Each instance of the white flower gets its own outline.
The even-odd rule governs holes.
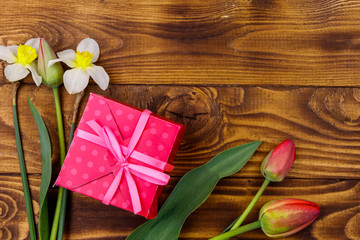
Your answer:
[[[31,72],[33,80],[38,87],[41,84],[42,80],[41,76],[39,76],[36,70],[37,68],[36,62],[34,61],[37,57],[37,54],[39,46],[39,38],[34,38],[27,41],[24,45],[20,44],[19,46],[13,45],[7,47],[0,45],[0,59],[5,61],[10,64],[7,65],[4,71],[5,76],[10,82],[18,81],[24,78]]]
[[[109,77],[103,67],[92,64],[98,60],[100,50],[99,46],[95,40],[90,38],[86,38],[81,41],[77,47],[76,52],[71,49],[66,50],[56,53],[59,59],[51,60],[48,63],[49,66],[59,61],[63,62],[68,66],[73,69],[65,71],[63,78],[64,85],[69,94],[73,94],[78,93],[85,89],[88,84],[90,75],[103,91],[108,87],[109,83]]]

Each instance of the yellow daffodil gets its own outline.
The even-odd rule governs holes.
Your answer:
[[[57,62],[63,62],[72,69],[65,71],[63,78],[63,82],[66,89],[70,94],[75,94],[80,92],[85,89],[88,84],[90,75],[103,91],[108,87],[109,83],[109,77],[103,67],[92,64],[97,61],[100,51],[98,43],[94,39],[86,38],[81,41],[77,47],[76,51],[70,49],[62,51],[57,53],[58,59],[48,61],[49,66]]]
[[[15,45],[9,46],[7,47],[0,45],[0,59],[5,61],[10,64],[7,65],[4,71],[5,76],[10,82],[18,81],[24,78],[31,72],[33,80],[38,87],[42,83],[42,78],[38,74],[36,70],[37,66],[35,60],[38,55],[37,55],[39,44],[39,38],[34,38],[27,41],[24,45],[20,44],[19,46]]]

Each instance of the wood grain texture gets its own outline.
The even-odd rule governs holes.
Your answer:
[[[285,182],[270,185],[246,221],[255,221],[261,205],[268,201],[285,197],[301,198],[317,202],[321,208],[321,216],[309,228],[287,239],[300,240],[360,240],[359,224],[360,220],[360,89],[360,0],[225,0],[194,1],[164,0],[158,1],[140,0],[136,1],[108,0],[47,1],[35,0],[19,1],[3,0],[1,6],[0,23],[0,45],[20,44],[33,37],[44,37],[56,51],[75,48],[84,37],[91,37],[97,40],[102,51],[97,64],[103,66],[110,75],[110,86],[104,93],[92,82],[85,93],[95,92],[156,113],[186,125],[187,131],[175,160],[175,170],[171,173],[172,179],[161,197],[160,206],[184,173],[204,163],[223,150],[249,141],[262,140],[262,145],[241,172],[221,181],[208,200],[187,220],[181,233],[180,240],[202,240],[217,235],[246,207],[262,182],[259,166],[266,154],[276,145],[286,138],[291,138],[297,146],[297,159]],[[2,97],[0,107],[0,239],[29,239],[27,223],[14,137],[11,88],[3,73],[6,63],[0,60],[0,93]],[[65,238],[77,240],[94,239],[122,239],[145,220],[132,214],[78,194],[71,194]],[[28,76],[20,88],[18,103],[21,131],[37,221],[41,163],[38,134],[25,97],[30,97],[48,125],[54,146],[53,169],[56,174],[59,170],[58,143],[52,92],[47,86],[36,87]],[[61,87],[61,95],[66,136],[68,140],[74,96],[70,96]],[[268,239],[259,229],[234,239]],[[50,202],[55,203],[56,189],[50,191]],[[80,107],[80,113],[85,108],[86,96]]]
[[[18,1],[4,0],[2,6],[0,33],[0,44],[6,45],[22,43],[32,37],[45,37],[56,51],[76,47],[80,40],[86,37],[93,37],[100,43],[102,54],[99,62],[110,74],[112,84],[239,84],[349,86],[359,86],[360,61],[359,57],[360,37],[360,2],[355,0],[285,0],[271,1],[267,0],[195,1],[181,1],[169,0],[156,2],[147,0],[133,1],[106,0],[92,1],[82,0],[46,1],[38,0]],[[5,83],[4,76],[0,78]]]
[[[259,177],[259,167],[262,160],[272,148],[285,139],[291,138],[297,146],[297,160],[288,177],[294,178],[360,179],[359,162],[360,156],[359,113],[351,109],[359,109],[360,101],[359,88],[339,88],[289,87],[285,88],[273,87],[269,88],[259,87],[200,87],[178,86],[127,86],[113,85],[104,93],[96,86],[90,86],[89,90],[127,103],[140,108],[146,108],[163,116],[185,124],[188,128],[181,147],[176,157],[174,176],[181,176],[189,170],[206,162],[219,152],[231,147],[251,141],[262,140],[262,144],[257,152],[238,177]],[[18,102],[19,114],[28,171],[32,173],[41,173],[41,166],[38,135],[29,109],[26,102],[26,96],[30,97],[48,125],[55,148],[54,159],[55,166],[58,161],[55,113],[50,89],[45,86],[38,88],[32,85],[22,85],[20,89]],[[11,84],[0,85],[0,90],[4,95],[0,116],[2,163],[1,173],[14,173],[19,172],[15,147],[11,109]],[[64,119],[67,134],[70,128],[74,97],[62,91]],[[86,103],[84,98],[79,112],[82,112]]]
[[[357,226],[359,219],[360,197],[358,193],[360,189],[360,183],[355,180],[346,180],[342,181],[332,180],[288,180],[281,183],[272,183],[265,192],[245,222],[257,221],[258,212],[263,204],[279,197],[296,198],[305,199],[317,202],[321,208],[321,214],[318,220],[309,227],[296,235],[286,238],[290,240],[319,239],[337,240],[342,239],[358,239],[359,230]],[[205,203],[189,217],[185,223],[179,239],[207,239],[218,234],[245,208],[261,184],[263,180],[228,178],[220,181],[213,193]],[[72,192],[66,228],[66,234],[65,239],[83,240],[88,239],[124,239],[132,230],[146,220],[116,207],[103,205],[99,201]],[[28,229],[26,221],[26,216],[21,189],[21,179],[17,176],[0,176],[0,208],[1,212],[0,219],[0,239],[27,239]],[[233,239],[268,239],[259,229]],[[31,176],[30,181],[34,199],[38,198],[40,176]],[[165,189],[160,201],[162,205],[179,178],[175,177]],[[36,218],[38,216],[38,203],[34,201]]]

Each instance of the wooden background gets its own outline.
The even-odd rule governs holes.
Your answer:
[[[318,220],[303,231],[287,239],[318,239],[325,240],[360,239],[360,40],[360,0],[193,0],[131,1],[109,0],[56,0],[52,1],[34,0],[18,1],[2,0],[0,11],[0,45],[22,44],[31,37],[44,37],[58,51],[70,48],[74,49],[82,38],[91,37],[97,40],[102,51],[98,64],[106,69],[111,79],[110,86],[104,93],[92,81],[80,106],[82,112],[89,92],[95,92],[154,112],[187,125],[188,129],[176,158],[172,179],[161,197],[161,204],[184,173],[206,162],[223,149],[261,139],[263,143],[248,164],[238,173],[219,182],[210,198],[186,221],[179,239],[206,239],[218,234],[242,212],[263,181],[259,168],[261,161],[272,148],[289,137],[297,145],[297,158],[286,180],[280,183],[271,183],[246,221],[256,220],[260,207],[267,201],[287,197],[306,199],[316,202],[321,206],[321,214]],[[0,239],[29,239],[27,223],[13,129],[11,85],[3,75],[4,61],[0,65],[0,165]],[[145,220],[132,214],[78,194],[71,194],[65,239],[123,239]],[[38,213],[38,200],[41,163],[37,130],[25,98],[30,97],[48,124],[55,148],[53,160],[55,173],[59,171],[56,122],[51,89],[45,86],[37,88],[28,76],[20,87],[18,102],[20,123],[35,212]],[[74,99],[62,87],[61,94],[66,132],[69,132]],[[260,229],[234,239],[267,239]],[[50,196],[55,197],[56,188]]]

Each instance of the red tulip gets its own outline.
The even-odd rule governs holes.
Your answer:
[[[270,181],[279,182],[283,180],[287,174],[291,167],[296,157],[295,146],[293,142],[289,138],[274,148],[266,157],[263,161],[261,165],[261,171],[264,177]]]
[[[309,201],[296,199],[283,199],[269,202],[262,207],[260,211],[259,218],[260,223],[263,231],[266,235],[273,238],[280,237],[285,237],[294,234],[303,229],[309,225],[319,216],[320,212],[320,207],[315,203]]]

